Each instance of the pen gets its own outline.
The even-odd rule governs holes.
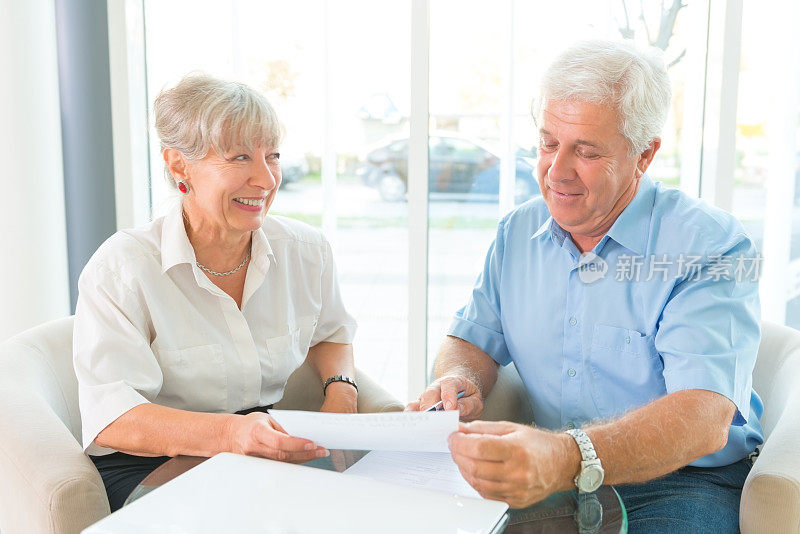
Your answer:
[[[435,404],[425,411],[431,412],[429,411],[441,411],[442,409],[443,400],[441,400]],[[457,399],[458,399],[462,398],[465,394],[466,392],[463,390],[457,394]]]

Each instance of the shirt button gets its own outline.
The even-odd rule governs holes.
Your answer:
[[[568,422],[566,426],[567,429],[570,430],[574,429],[575,428],[575,424],[572,422]]]
[[[568,370],[568,374],[570,377],[574,377],[576,374],[576,373],[575,369],[571,368]]]
[[[630,336],[627,336],[625,339],[626,344],[630,344],[631,340]]]
[[[569,324],[572,326],[574,326],[577,324],[577,320],[575,317],[571,317],[569,320]]]

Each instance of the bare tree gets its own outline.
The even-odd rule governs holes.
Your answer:
[[[680,10],[687,6],[680,0],[672,0],[670,5],[666,6],[664,0],[661,0],[659,12],[658,31],[654,38],[651,32],[652,21],[648,21],[645,11],[644,0],[638,0],[638,15],[632,25],[631,16],[629,11],[628,0],[620,0],[622,7],[625,25],[619,24],[620,35],[625,39],[635,39],[637,27],[643,31],[649,45],[659,48],[666,52],[670,42]],[[667,67],[670,68],[682,60],[686,53],[684,49],[668,62]]]

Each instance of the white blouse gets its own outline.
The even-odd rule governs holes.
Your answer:
[[[94,444],[94,439],[106,426],[137,405],[149,402],[184,410],[225,413],[276,403],[282,396],[287,377],[303,362],[310,347],[320,342],[352,343],[357,322],[346,312],[340,294],[330,245],[319,231],[299,221],[267,215],[261,229],[252,233],[252,258],[247,267],[241,311],[231,297],[213,284],[197,266],[179,208],[139,229],[120,231],[108,239],[91,258],[80,277],[74,325],[74,363],[78,384],[84,451],[97,456],[115,451]]]

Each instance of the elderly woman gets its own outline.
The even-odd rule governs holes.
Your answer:
[[[113,511],[121,506],[135,486],[156,467],[175,455],[209,456],[225,451],[299,463],[329,454],[308,440],[289,436],[265,411],[281,398],[287,378],[307,358],[319,376],[326,397],[321,411],[355,413],[357,393],[351,343],[357,325],[342,304],[330,246],[320,232],[300,222],[267,215],[281,182],[279,125],[273,108],[263,96],[245,85],[193,74],[158,96],[153,109],[169,182],[181,195],[180,207],[142,228],[117,232],[100,247],[81,274],[74,334],[74,362],[78,383],[84,447],[101,473]]]

